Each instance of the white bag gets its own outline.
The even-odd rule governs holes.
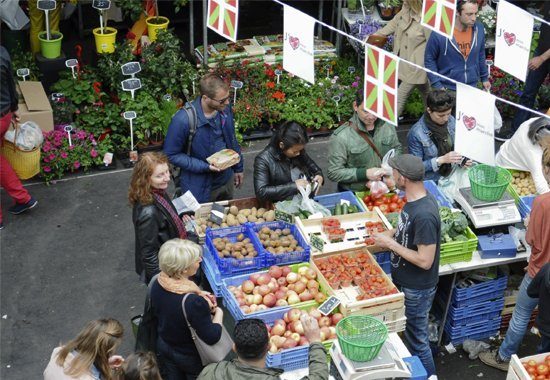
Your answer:
[[[470,187],[470,185],[467,168],[454,165],[451,173],[447,177],[443,177],[439,179],[438,183],[438,187],[441,191],[447,198],[452,200],[455,199],[455,193],[461,188],[466,187]]]
[[[498,109],[495,104],[494,115],[494,128],[495,132],[498,132],[501,128],[503,124],[502,118]]]
[[[20,30],[28,24],[29,19],[23,11],[19,5],[19,1],[9,0],[0,0],[0,19],[6,23],[11,30]]]
[[[30,151],[37,147],[41,145],[44,139],[42,131],[39,126],[35,123],[31,121],[27,121],[17,127],[17,131],[11,129],[5,133],[4,139],[9,141],[15,144],[19,148],[24,151]]]

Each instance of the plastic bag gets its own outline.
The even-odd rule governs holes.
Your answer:
[[[329,210],[317,202],[307,196],[307,195],[304,198],[304,194],[309,194],[311,190],[307,193],[305,189],[301,189],[300,194],[295,195],[291,200],[282,201],[275,203],[275,209],[285,212],[285,213],[294,215],[299,213],[301,209],[302,210],[310,212],[311,214],[320,213],[324,216],[331,216],[330,210]],[[299,191],[302,187],[298,187]]]
[[[470,339],[466,339],[463,343],[463,348],[469,355],[469,359],[474,360],[478,358],[479,354],[480,353],[486,351],[490,348],[490,345],[487,343]]]
[[[330,211],[320,204],[316,202],[312,199],[309,196],[312,190],[311,184],[308,183],[305,189],[299,185],[297,190],[301,193],[301,198],[300,209],[310,212],[312,214],[319,212],[325,216],[329,216],[331,215]]]
[[[44,139],[42,131],[39,126],[35,123],[31,121],[27,121],[18,127],[18,131],[13,130],[9,130],[5,135],[5,139],[13,143],[20,149],[24,151],[30,151],[37,147],[41,145]]]
[[[501,128],[503,124],[502,118],[498,109],[495,104],[494,115],[494,128],[495,132],[498,132]]]
[[[368,184],[371,192],[371,196],[375,198],[378,198],[389,192],[389,188],[387,186],[383,181],[370,181]]]
[[[391,166],[389,164],[389,159],[395,156],[395,149],[390,149],[384,156],[382,160],[381,168],[384,170],[384,175],[388,176],[393,177],[393,170]]]
[[[514,226],[508,226],[508,231],[514,242],[518,250],[522,248],[522,244],[524,248],[528,246],[526,240],[526,230],[522,229],[515,228]]]
[[[455,199],[455,193],[461,188],[466,187],[470,187],[469,179],[468,174],[468,169],[464,167],[454,166],[452,171],[447,177],[443,177],[439,179],[438,183],[438,187],[445,196],[449,199]]]

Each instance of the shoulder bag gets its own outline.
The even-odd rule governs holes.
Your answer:
[[[370,138],[367,133],[360,130],[359,129],[356,125],[353,124],[353,127],[356,132],[369,144],[375,153],[379,158],[381,160],[382,160],[382,156],[374,143]]]
[[[185,302],[190,293],[187,293],[182,300],[182,307],[185,319],[200,357],[203,365],[205,366],[211,363],[216,363],[222,361],[232,349],[233,343],[232,339],[223,324],[221,325],[222,329],[221,336],[217,343],[210,345],[204,342],[198,335],[195,330],[190,324],[186,314],[185,306]]]

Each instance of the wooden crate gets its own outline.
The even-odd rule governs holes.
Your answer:
[[[526,357],[520,359],[516,354],[512,355],[507,375],[506,380],[529,380],[532,378],[524,367],[522,363],[526,362],[530,360],[535,360],[537,363],[543,361],[544,359],[550,353],[541,353],[543,354],[534,355]]]
[[[365,223],[369,221],[376,222],[381,222],[385,225],[386,229],[390,229],[391,225],[387,222],[379,208],[375,207],[373,211],[369,211],[345,215],[334,216],[325,218],[304,220],[297,218],[295,222],[305,238],[312,247],[312,257],[320,254],[338,252],[359,247],[365,247],[364,239],[368,237],[365,230]],[[336,243],[330,243],[322,228],[322,222],[327,219],[337,219],[341,222],[341,227],[346,230],[346,235],[344,241]],[[311,242],[311,235],[316,235],[324,241],[323,251],[321,253]]]
[[[404,298],[404,294],[401,292],[371,299],[358,301],[355,296],[359,295],[359,287],[350,287],[336,290],[331,287],[329,283],[315,264],[315,260],[329,257],[335,255],[347,254],[352,256],[362,252],[369,253],[373,264],[380,270],[380,275],[389,283],[393,285],[391,280],[380,267],[368,249],[364,247],[360,247],[342,251],[337,253],[322,254],[311,258],[311,267],[318,273],[318,280],[322,287],[330,295],[336,296],[341,300],[341,304],[339,305],[340,311],[344,316],[355,315],[367,315],[375,317],[379,319],[385,323],[398,321],[405,316]]]

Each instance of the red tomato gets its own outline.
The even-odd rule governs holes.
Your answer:
[[[372,201],[368,203],[367,206],[369,206],[371,209],[374,205],[374,204]]]
[[[538,363],[534,360],[529,360],[527,363],[529,367],[536,367]]]
[[[383,204],[383,200],[379,199],[376,199],[374,202],[374,206],[377,206],[378,207],[382,205]]]
[[[379,205],[380,210],[384,213],[386,213],[388,210],[388,205],[384,204],[380,204],[382,205]]]
[[[543,375],[539,375],[535,377],[535,380],[546,380],[547,378],[547,377]]]
[[[530,366],[526,369],[530,376],[531,375],[535,375],[535,376],[537,375],[536,371],[536,367]]]
[[[393,202],[397,202],[399,198],[397,194],[395,194],[391,197],[391,201]]]
[[[392,202],[392,203],[389,204],[389,209],[391,212],[395,212],[399,207],[397,203]]]
[[[375,223],[371,221],[367,221],[365,224],[366,227],[369,228],[373,226],[374,224]]]
[[[539,364],[536,368],[538,375],[541,375],[546,376],[549,372],[549,368],[547,365],[543,364]]]
[[[370,195],[366,195],[363,199],[363,202],[366,204],[370,202],[371,200],[371,199]]]
[[[407,199],[405,195],[402,199],[403,201],[403,203],[407,203]]]

